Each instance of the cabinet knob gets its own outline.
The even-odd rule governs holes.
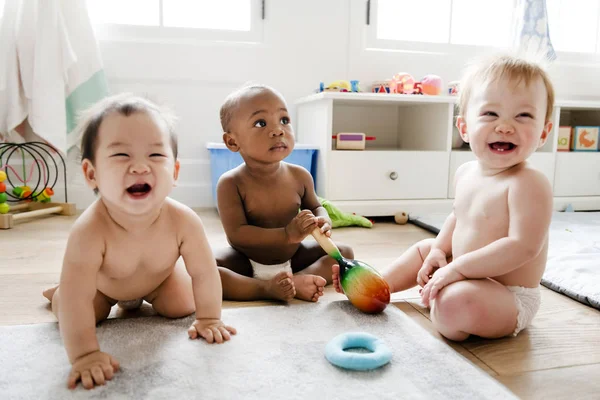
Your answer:
[[[399,177],[398,176],[397,172],[393,171],[394,172],[391,172],[389,176],[391,180],[395,180]]]

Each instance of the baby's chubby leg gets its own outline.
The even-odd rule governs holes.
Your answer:
[[[96,322],[97,323],[106,319],[110,313],[112,306],[116,304],[116,300],[110,298],[99,291],[98,290],[93,300]],[[51,303],[53,314],[58,318],[58,310],[60,306],[60,294],[59,285],[45,290],[43,294]]]
[[[195,312],[195,305],[192,286],[192,281],[186,269],[182,258],[179,258],[171,274],[153,291],[148,295],[144,297],[144,300],[152,304],[155,311],[162,316],[169,318],[178,318],[187,316]]]
[[[512,334],[517,324],[517,317],[518,313],[514,295],[503,285],[492,279],[475,279],[456,282],[445,287],[439,292],[433,303],[431,310],[431,319],[435,327],[442,335],[451,340],[460,341],[467,339],[470,335],[474,335],[486,338],[499,338]]]
[[[316,302],[323,294],[323,290],[325,285],[333,282],[332,267],[336,261],[325,253],[319,244],[315,242],[310,241],[301,243],[296,253],[292,259],[292,269],[294,273],[293,281],[296,288],[296,297],[303,300]],[[341,243],[336,243],[343,257],[351,259],[354,257],[353,250],[348,246]]]

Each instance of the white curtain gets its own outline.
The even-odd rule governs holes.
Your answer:
[[[548,61],[552,61],[556,59],[556,54],[552,45],[549,31],[546,0],[515,0],[516,4],[515,27],[513,35],[513,46],[519,53],[538,58],[542,58]]]

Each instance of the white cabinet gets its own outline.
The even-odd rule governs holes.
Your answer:
[[[453,181],[457,167],[475,158],[468,147],[457,148],[461,143],[454,128],[456,97],[360,93],[319,93],[297,101],[296,130],[299,142],[317,145],[320,149],[317,165],[317,194],[335,202],[346,211],[372,216],[392,215],[399,211],[418,213],[426,211],[449,211],[454,197]],[[571,203],[575,209],[600,209],[600,153],[556,152],[555,130],[562,125],[600,125],[600,103],[586,102],[557,102],[555,109],[554,126],[547,143],[530,158],[530,163],[545,174],[553,186],[556,208],[560,209]],[[359,132],[376,138],[367,142],[365,150],[336,150],[333,134]]]

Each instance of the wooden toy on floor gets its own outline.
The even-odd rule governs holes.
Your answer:
[[[352,260],[344,258],[339,250],[332,240],[320,231],[320,228],[314,228],[312,235],[326,253],[337,261],[340,268],[340,283],[345,294],[353,305],[360,310],[366,313],[378,313],[384,310],[390,301],[390,290],[388,284],[377,271],[365,263],[357,260]]]
[[[14,227],[15,221],[51,214],[70,215],[76,215],[76,205],[68,202],[66,184],[66,167],[62,155],[50,145],[42,142],[28,142],[26,143],[0,143],[0,229],[9,229]],[[65,186],[64,193],[65,203],[52,203],[51,198],[54,194],[54,189],[59,177],[59,163],[56,156],[60,158],[62,165],[61,170]],[[21,155],[22,170],[21,174],[12,166],[15,165],[13,157]],[[32,161],[28,171],[26,163],[27,158]],[[15,184],[16,180],[20,184]]]

